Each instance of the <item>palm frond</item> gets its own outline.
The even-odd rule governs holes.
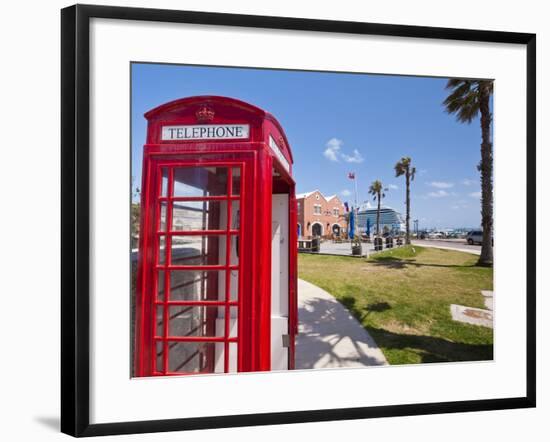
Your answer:
[[[447,113],[456,115],[457,120],[461,122],[471,123],[477,116],[479,112],[479,106],[480,88],[487,88],[491,95],[493,91],[493,81],[484,80],[449,79],[445,88],[452,91],[448,97],[443,102]]]
[[[402,162],[397,162],[394,167],[395,171],[395,176],[398,177],[404,174],[405,174],[406,170]]]
[[[461,85],[464,80],[456,78],[452,78],[448,80],[446,87],[446,89],[454,89],[458,86]]]

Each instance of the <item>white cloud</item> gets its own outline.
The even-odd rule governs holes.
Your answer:
[[[389,183],[388,188],[392,190],[397,190],[398,188],[398,186],[394,184],[390,184]]]
[[[331,138],[326,144],[323,154],[327,159],[334,162],[339,162],[342,158],[345,162],[352,163],[362,163],[364,159],[360,152],[356,149],[353,150],[353,155],[349,155],[341,152],[342,145],[344,144],[343,141],[337,138]]]
[[[454,184],[450,182],[436,181],[426,183],[430,186],[440,189],[446,189],[450,188],[454,186]]]
[[[349,163],[360,163],[364,161],[364,159],[360,153],[357,149],[354,149],[353,154],[352,156],[342,153],[341,156],[344,160],[345,161]]]
[[[345,189],[340,192],[342,196],[347,197],[345,196],[349,196],[351,195],[351,191],[347,189]]]
[[[323,154],[325,157],[331,161],[335,162],[339,161],[338,159],[338,155],[340,150],[343,143],[343,141],[336,138],[331,138],[326,144],[326,148]]]
[[[478,183],[478,181],[470,179],[464,179],[463,181],[462,179],[462,184],[466,186],[474,185]]]
[[[437,190],[439,191],[430,192],[426,195],[429,197],[434,198],[446,197],[451,195],[450,194],[444,190]]]
[[[471,192],[473,193],[469,193],[468,195],[473,198],[481,198],[481,192]]]
[[[417,172],[418,175],[421,176],[425,175],[428,171],[427,169],[419,169]]]

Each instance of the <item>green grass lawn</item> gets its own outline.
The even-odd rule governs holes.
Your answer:
[[[450,307],[452,303],[485,308],[480,290],[493,290],[493,268],[476,267],[477,255],[447,250],[414,246],[407,246],[382,252],[366,259],[308,254],[299,254],[299,277],[328,291],[347,307],[369,332],[383,351],[390,364],[491,360],[493,356],[493,329],[456,322],[451,319]]]

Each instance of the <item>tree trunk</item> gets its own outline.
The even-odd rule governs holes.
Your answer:
[[[491,135],[491,124],[492,118],[489,107],[489,100],[490,94],[487,82],[481,82],[480,87],[480,100],[481,130],[482,134],[480,170],[481,174],[481,209],[483,233],[481,253],[478,264],[484,266],[493,266],[493,195],[493,159]]]
[[[380,237],[380,219],[381,199],[381,195],[379,192],[378,196],[378,200],[377,217],[377,237]]]
[[[411,244],[410,237],[410,181],[410,166],[408,166],[406,172],[406,235],[405,242],[406,246]]]

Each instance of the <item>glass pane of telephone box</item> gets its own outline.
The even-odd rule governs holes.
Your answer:
[[[225,251],[225,235],[173,235],[171,243],[171,265],[225,265],[226,260]]]
[[[183,167],[174,169],[174,185],[173,196],[179,197],[223,196],[227,194],[227,175],[228,177],[227,167]]]
[[[172,211],[172,231],[189,231],[212,230],[226,230],[228,226],[227,223],[227,201],[217,201],[205,200],[203,201],[174,201]],[[240,226],[240,203],[237,199],[231,202],[232,215],[229,226],[231,230],[237,230]]]
[[[158,231],[161,232],[165,232],[167,227],[166,223],[167,203],[165,201],[161,201],[159,204],[159,210]]]
[[[161,337],[164,335],[164,307],[162,306],[157,306],[156,309],[156,324],[155,335]]]
[[[156,275],[157,291],[156,297],[158,301],[163,301],[165,295],[164,291],[165,279],[165,274],[163,270],[158,270]]]
[[[216,322],[218,315],[218,306],[169,306],[169,328],[168,332],[170,337],[180,337],[195,336],[212,337],[217,335]]]
[[[158,249],[157,260],[157,264],[164,264],[165,262],[166,243],[165,236],[163,235],[158,238]]]
[[[239,292],[239,271],[235,269],[231,269],[229,272],[229,286],[228,301],[237,301]],[[226,293],[225,288],[225,279],[220,278],[219,283],[219,289],[221,300],[225,300]]]
[[[211,342],[170,342],[168,356],[168,370],[173,373],[204,373],[223,372],[223,368],[220,370],[216,361],[223,360],[223,346],[217,349],[215,343]]]
[[[237,196],[235,195],[240,195],[241,185],[241,169],[237,167],[233,167],[235,168],[232,168],[232,195]]]
[[[157,372],[163,372],[164,370],[163,359],[163,352],[164,342],[162,341],[156,341],[155,343],[156,359],[156,367],[155,367]]]
[[[225,294],[225,270],[219,270],[205,271],[201,270],[170,270],[170,301],[223,301]]]
[[[168,169],[166,168],[162,168],[161,171],[161,179],[160,192],[160,196],[165,197],[169,196],[168,195]]]
[[[227,311],[225,306],[219,306],[217,314],[217,336],[225,336],[229,338],[234,338],[238,336],[238,307],[229,307],[229,315],[227,335],[225,330],[226,324],[225,320]]]

